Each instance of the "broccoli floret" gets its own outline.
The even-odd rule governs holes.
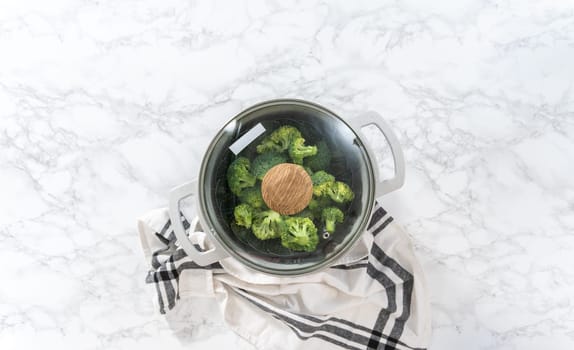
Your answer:
[[[313,185],[319,185],[326,182],[334,182],[336,178],[332,175],[322,170],[318,171],[311,176],[311,178]]]
[[[324,170],[328,168],[331,162],[331,158],[332,158],[330,149],[325,141],[319,141],[316,146],[317,146],[317,152],[316,154],[305,159],[305,165],[310,168],[314,171]]]
[[[330,205],[331,201],[330,201],[329,197],[313,197],[309,203],[307,208],[314,211],[318,209],[320,209],[320,211],[326,207]]]
[[[242,189],[254,186],[257,179],[250,173],[250,163],[248,159],[244,157],[239,157],[230,164],[227,171],[227,179],[230,190],[236,195],[239,195]]]
[[[350,187],[346,184],[342,182],[338,181],[333,183],[329,187],[327,191],[328,196],[334,201],[338,203],[342,203],[350,201],[354,198],[354,194]]]
[[[285,220],[288,229],[281,235],[281,242],[284,247],[297,251],[304,251],[311,252],[315,250],[319,240],[317,233],[317,229],[311,219],[299,217],[290,217]]]
[[[316,219],[321,217],[322,210],[327,207],[332,206],[332,202],[328,196],[323,196],[325,197],[313,197],[309,203],[307,209],[311,211]]]
[[[235,223],[236,221],[237,225],[239,225],[248,228],[250,228],[252,224],[253,217],[254,211],[252,207],[250,205],[246,204],[241,204],[237,206],[236,206],[234,210]]]
[[[265,137],[261,143],[256,148],[258,153],[262,153],[271,151],[280,153],[286,151],[289,147],[294,139],[302,136],[299,130],[292,126],[286,125],[279,128],[272,132],[269,136]]]
[[[283,154],[275,152],[267,152],[258,156],[254,159],[251,167],[253,175],[258,179],[262,180],[265,175],[270,169],[276,165],[287,162],[287,157]]]
[[[315,218],[314,212],[310,210],[312,209],[307,208],[300,212],[295,215],[295,216],[299,217],[308,218],[312,220]]]
[[[325,231],[332,233],[335,231],[336,224],[343,222],[344,218],[344,214],[339,208],[335,207],[329,207],[322,210],[322,214],[321,216],[325,223]]]
[[[334,182],[324,182],[326,183],[321,183],[323,184],[313,186],[313,194],[316,196],[323,196],[328,195],[329,192]]]
[[[330,190],[331,190],[331,186],[333,186],[334,182],[323,182],[323,183],[319,185],[313,186],[313,194],[316,196],[324,196],[328,195]]]
[[[284,221],[280,214],[272,210],[266,210],[268,211],[263,211],[256,214],[255,215],[251,228],[252,228],[253,233],[258,239],[263,240],[278,238],[286,231],[286,226]]]
[[[306,167],[303,167],[305,171],[306,171],[309,176],[312,176],[313,174],[313,172],[311,168],[304,166]]]
[[[326,196],[331,186],[335,181],[335,177],[332,175],[324,171],[316,171],[311,178],[313,185],[313,194],[316,196]]]
[[[294,164],[302,164],[305,157],[314,156],[317,152],[317,146],[304,146],[305,138],[299,137],[292,141],[289,147],[289,154]]]
[[[255,209],[259,209],[264,207],[265,205],[264,201],[262,197],[261,189],[259,186],[247,188],[242,190],[239,196],[239,200],[243,203],[248,204]]]

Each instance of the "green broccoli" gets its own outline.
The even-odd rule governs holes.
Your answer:
[[[328,207],[324,209],[323,208],[321,216],[325,223],[325,231],[332,233],[335,231],[336,224],[343,222],[344,218],[344,214],[339,208],[335,207]]]
[[[338,181],[331,184],[327,190],[328,196],[334,201],[338,203],[342,203],[350,201],[354,198],[354,194],[350,187],[346,184],[342,182]]]
[[[251,226],[253,233],[258,239],[263,240],[278,238],[286,231],[286,226],[284,221],[280,214],[272,210],[269,210],[256,213]]]
[[[234,210],[234,212],[235,222],[239,225],[247,228],[251,227],[253,218],[254,211],[252,207],[250,205],[246,204],[241,204],[237,206],[236,206]]]
[[[315,250],[319,240],[317,233],[317,229],[311,219],[299,217],[290,217],[285,220],[288,229],[281,235],[281,242],[284,247],[297,251],[304,251],[311,252]]]
[[[268,152],[261,154],[254,159],[251,168],[253,175],[258,179],[262,180],[265,175],[270,169],[276,165],[287,162],[287,157],[283,154],[275,152]]]
[[[311,178],[313,185],[313,194],[316,196],[322,196],[327,195],[328,191],[333,183],[335,182],[335,177],[332,175],[324,171],[318,171],[312,175]]]
[[[323,196],[328,195],[329,192],[334,182],[326,182],[319,185],[313,186],[313,194],[316,196]]]
[[[247,188],[241,191],[240,195],[238,196],[240,201],[244,203],[248,204],[255,209],[259,209],[265,207],[265,204],[262,195],[260,186],[253,187]]]
[[[295,216],[299,217],[308,218],[312,220],[316,217],[315,216],[311,209],[307,208],[300,212],[295,215]]]
[[[250,163],[248,159],[244,157],[239,157],[232,162],[229,166],[227,172],[227,179],[230,190],[236,195],[239,195],[242,189],[249,187],[255,186],[256,179],[250,172]]]
[[[322,140],[317,143],[317,153],[314,155],[306,158],[304,164],[308,167],[315,171],[324,170],[328,168],[331,162],[332,155],[330,150],[326,142]]]
[[[314,156],[317,152],[317,146],[304,146],[305,138],[299,137],[292,141],[289,147],[289,154],[294,164],[302,164],[305,157]]]
[[[319,243],[319,239],[314,221],[319,225],[321,220],[326,231],[332,233],[336,230],[336,225],[343,222],[345,218],[340,203],[350,202],[354,197],[354,193],[347,184],[337,181],[334,176],[326,172],[335,156],[323,139],[314,146],[305,145],[305,140],[299,130],[293,126],[285,125],[274,130],[256,147],[250,147],[246,153],[234,160],[227,169],[227,182],[230,190],[240,202],[233,210],[234,219],[229,226],[236,236],[243,240],[253,240],[253,236],[262,241],[280,238],[282,248],[294,251],[312,252],[316,250]],[[292,216],[283,216],[267,207],[262,197],[261,188],[261,181],[269,170],[277,164],[292,162],[302,166],[311,178],[313,186],[313,197],[304,210]],[[279,240],[259,244],[278,244]]]
[[[310,210],[315,218],[320,218],[321,216],[322,210],[327,207],[332,206],[332,202],[330,198],[327,196],[323,196],[325,197],[313,197],[309,203],[307,209]]]
[[[269,136],[265,137],[261,143],[256,148],[258,153],[263,153],[271,151],[280,153],[286,151],[289,147],[294,139],[302,136],[299,130],[292,126],[286,125],[279,128],[272,132]]]
[[[315,172],[311,177],[311,178],[313,185],[319,185],[326,182],[334,182],[336,178],[332,175],[322,170]]]

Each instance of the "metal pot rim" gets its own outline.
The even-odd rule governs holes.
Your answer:
[[[301,275],[316,272],[330,266],[353,246],[365,230],[373,209],[375,198],[375,172],[369,152],[364,152],[366,163],[368,179],[368,200],[365,204],[365,209],[360,216],[358,228],[347,234],[353,236],[340,247],[336,253],[320,262],[306,267],[287,269],[283,270],[266,267],[256,263],[230,248],[225,238],[228,234],[216,232],[210,221],[210,215],[206,207],[206,194],[202,185],[206,176],[207,163],[213,155],[213,149],[222,138],[224,130],[233,123],[263,108],[280,105],[291,106],[301,106],[317,110],[336,118],[354,133],[357,141],[364,150],[366,146],[355,129],[348,124],[345,120],[330,110],[315,103],[299,99],[275,99],[258,103],[242,111],[228,121],[218,132],[209,145],[202,161],[199,176],[198,198],[200,223],[205,230],[209,231],[210,235],[228,254],[247,266],[257,271],[272,275],[288,276]]]

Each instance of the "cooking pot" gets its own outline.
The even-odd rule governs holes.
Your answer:
[[[169,212],[173,228],[179,244],[193,261],[202,266],[206,266],[228,257],[236,259],[254,270],[273,275],[292,276],[314,272],[331,265],[349,249],[365,230],[371,216],[376,198],[400,188],[404,184],[405,169],[404,158],[399,142],[390,128],[377,112],[368,112],[346,120],[324,107],[308,101],[292,99],[280,99],[260,103],[245,110],[228,121],[212,140],[202,161],[198,179],[176,187],[170,192]],[[260,241],[253,237],[239,237],[231,228],[235,198],[227,186],[226,173],[229,164],[250,145],[255,144],[278,127],[291,124],[300,130],[309,145],[321,140],[325,141],[333,153],[330,172],[338,179],[348,184],[356,195],[346,211],[344,223],[338,226],[334,234],[319,234],[320,241],[315,252],[294,252],[283,247],[275,240]],[[376,158],[363,133],[363,128],[373,124],[384,137],[390,147],[394,163],[394,176],[389,179],[379,180]],[[211,249],[202,251],[190,241],[181,219],[180,202],[188,196],[194,196],[200,224],[210,242]]]

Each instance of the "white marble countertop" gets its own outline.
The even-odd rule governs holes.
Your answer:
[[[313,100],[347,116],[372,108],[384,115],[398,134],[408,159],[407,180],[403,189],[384,198],[383,203],[411,234],[425,271],[433,300],[433,349],[574,349],[574,3],[570,1],[445,1],[441,2],[289,1],[56,1],[5,1],[0,4],[0,262],[4,274],[0,286],[0,349],[56,348],[61,349],[165,349],[250,348],[225,327],[213,302],[201,299],[164,319],[153,307],[154,291],[144,284],[146,266],[135,229],[135,218],[149,209],[166,205],[169,189],[195,176],[207,142],[224,121],[254,102],[280,97],[295,97]]]

